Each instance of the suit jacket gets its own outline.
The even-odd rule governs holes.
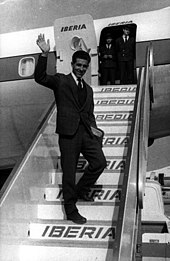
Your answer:
[[[116,48],[118,57],[118,61],[127,61],[134,60],[135,48],[135,41],[133,37],[129,37],[128,41],[125,44],[123,37],[118,37],[120,38],[116,39]]]
[[[107,45],[101,46],[100,50],[99,50],[101,67],[107,68],[111,68],[116,67],[116,53],[114,44],[112,42],[111,48],[109,49],[105,46]],[[104,58],[104,55],[112,55],[112,58]]]
[[[96,123],[94,115],[94,111],[93,90],[89,85],[83,81],[84,88],[86,88],[86,94],[87,92],[86,100],[83,106],[81,107],[78,101],[78,96],[77,85],[71,74],[65,75],[66,74],[57,73],[54,75],[49,75],[46,73],[47,63],[47,58],[40,55],[37,65],[35,69],[34,77],[36,82],[44,86],[53,90],[55,98],[57,109],[56,132],[63,135],[74,135],[81,121],[82,121],[92,135],[91,126],[96,127]]]

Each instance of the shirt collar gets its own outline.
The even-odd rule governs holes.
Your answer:
[[[123,34],[123,39],[125,39],[125,34],[124,36]],[[126,36],[127,38],[128,39],[129,39],[129,35]]]
[[[78,85],[78,81],[77,78],[73,72],[71,72],[71,74],[77,85]],[[82,81],[82,78],[81,79]]]
[[[107,42],[106,47],[110,49],[111,47],[111,42],[109,45]]]

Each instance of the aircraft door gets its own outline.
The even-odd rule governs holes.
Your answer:
[[[123,33],[123,29],[124,27],[128,27],[130,31],[130,37],[134,38],[133,53],[133,59],[134,75],[133,80],[135,84],[136,82],[136,34],[137,28],[136,24],[132,23],[130,24],[126,24],[120,25],[110,26],[103,28],[100,35],[99,46],[99,61],[100,83],[102,86],[102,74],[101,74],[103,63],[102,54],[104,47],[105,45],[106,47],[106,39],[107,35],[110,35],[112,39],[112,44],[114,48],[113,48],[115,51],[115,65],[116,70],[115,75],[115,84],[120,84],[120,70],[119,55],[119,51],[116,44],[117,40],[118,39],[122,38]],[[107,84],[110,84],[109,78]],[[125,49],[126,54],[127,56],[127,52]],[[122,46],[124,45],[122,44],[121,44]],[[124,47],[121,48],[124,49]],[[130,59],[128,58],[127,58],[125,59]],[[123,54],[123,49],[122,52]]]
[[[96,36],[94,28],[93,19],[90,15],[81,15],[56,19],[54,23],[54,33],[56,49],[57,61],[57,72],[65,73],[66,74],[70,73],[71,69],[71,62],[73,53],[78,50],[83,50],[89,52],[91,59],[91,63],[87,72],[85,76],[85,79],[89,84],[98,85],[98,64],[97,43]]]

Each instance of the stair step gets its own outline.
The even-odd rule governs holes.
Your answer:
[[[113,97],[109,94],[102,94],[102,97],[101,94],[98,93],[94,95],[94,101],[95,109],[99,108],[97,107],[103,108],[100,110],[105,110],[105,108],[109,107],[116,110],[120,110],[119,107],[122,108],[126,107],[125,106],[133,108],[134,107],[134,103],[135,99],[134,97]]]
[[[122,111],[109,111],[105,112],[101,111],[96,111],[98,112],[94,112],[96,121],[98,125],[98,123],[103,124],[107,123],[108,124],[118,124],[116,125],[123,124],[130,124],[133,118],[133,112],[131,111],[126,111],[128,112]]]
[[[110,133],[106,133],[104,136],[103,141],[103,145],[104,147],[111,146],[127,146],[129,142],[129,135],[118,134]]]
[[[104,184],[107,185],[111,185],[115,184],[122,185],[123,181],[123,177],[124,175],[123,170],[119,168],[118,170],[103,170],[105,171],[101,174],[96,182],[96,185]],[[52,170],[50,171],[49,172],[49,178],[46,183],[47,184],[55,185],[57,184],[61,185],[62,183],[62,171],[58,170]],[[76,173],[76,184],[81,177],[82,177],[83,173],[82,171]],[[47,176],[47,173],[44,174],[42,173],[43,176]]]
[[[113,133],[126,133],[127,131],[130,132],[132,119],[133,115],[133,110],[127,111],[113,111],[112,113],[112,110],[110,111],[109,112],[107,108],[107,113],[102,111],[95,111],[94,113],[96,116],[97,123],[98,127],[101,127],[104,131],[104,128],[106,128],[105,133],[107,133],[107,129]],[[51,124],[46,127],[43,133],[43,135],[49,134],[57,137],[57,134],[55,134],[56,124],[55,122],[52,126]]]
[[[103,220],[107,221],[112,220],[117,220],[119,207],[117,204],[116,206],[112,204],[105,205],[94,203],[86,203],[77,202],[77,206],[81,215],[85,216],[88,220]],[[38,204],[37,207],[37,218],[44,219],[61,219],[61,220],[65,219],[65,216],[63,212],[63,208],[60,204],[58,205],[57,206],[57,201],[55,204],[49,203],[46,205],[42,204]]]
[[[99,244],[101,243],[110,242],[114,241],[115,238],[116,224],[111,224],[111,222],[100,222],[98,223],[97,221],[89,222],[83,225],[77,225],[70,221],[58,221],[56,220],[52,222],[51,221],[47,222],[48,221],[42,222],[43,221],[35,222],[31,222],[29,226],[29,237],[32,239],[51,240],[55,240],[57,247],[57,243],[61,245],[61,243],[69,243],[67,242],[74,244],[74,248],[77,242],[78,243],[82,245],[91,244],[91,243],[97,247],[102,245]],[[107,246],[106,244],[105,247]]]
[[[98,100],[100,104],[100,101],[105,101],[104,104],[106,103],[114,106],[115,105],[118,103],[123,104],[130,104],[132,102],[133,105],[134,103],[134,102],[136,94],[134,93],[130,94],[132,93],[125,93],[127,94],[120,93],[122,94],[110,92],[101,93],[99,92],[94,92],[94,103],[97,99]],[[133,99],[133,103],[132,101]],[[124,101],[125,100],[127,101]],[[110,102],[107,102],[108,101]]]
[[[133,111],[134,107],[132,103],[132,106],[131,104],[127,105],[126,104],[118,105],[110,105],[104,104],[106,105],[102,104],[104,105],[100,104],[97,105],[95,105],[94,112],[95,115],[98,111],[100,112],[104,112],[102,113],[110,111],[114,109],[117,112],[122,111],[126,112],[129,111]]]
[[[129,140],[129,136],[130,135],[122,133],[124,134],[113,133],[112,128],[108,129],[109,131],[110,129],[110,133],[105,133],[103,140],[103,145],[104,147],[109,146],[127,146],[127,144]],[[40,145],[47,147],[45,148],[49,148],[58,147],[58,135],[57,135],[51,134],[53,135],[43,135],[43,138],[41,142],[40,141],[38,147],[42,146]],[[104,128],[102,128],[103,130],[104,132]]]
[[[125,122],[130,121],[132,120],[133,112],[134,111],[123,111],[125,110],[119,111],[113,110],[113,106],[112,109],[104,112],[101,109],[100,113],[99,111],[93,113],[96,115],[96,120],[99,122],[103,121],[109,123],[111,120],[111,123],[117,122],[122,123],[123,121]],[[56,110],[55,112],[51,117],[48,122],[51,126],[55,126],[56,122]]]
[[[103,150],[104,154],[107,160],[107,157],[112,156],[110,157],[121,156],[125,156],[127,155],[128,147],[120,146],[121,147],[117,146],[111,146],[105,147],[104,145]]]
[[[115,133],[113,132],[111,126],[110,128],[106,129],[110,131],[110,133],[106,132],[103,138],[103,145],[104,147],[111,146],[126,146],[129,144],[127,144],[129,140],[129,135],[127,134],[121,133],[123,134]],[[41,142],[40,141],[38,146],[39,148],[42,144],[43,148],[44,146],[49,149],[49,148],[58,147],[58,135],[53,135],[54,134],[50,135],[43,135],[43,138]],[[106,128],[102,128],[104,132],[105,129]],[[45,149],[44,147],[43,150]]]
[[[119,133],[119,129],[121,134],[121,132],[127,133],[126,132],[127,130],[130,131],[130,126],[133,114],[133,109],[132,107],[131,109],[129,105],[126,112],[125,107],[121,107],[121,109],[120,111],[120,107],[115,107],[119,110],[118,111],[114,110],[113,112],[113,105],[110,111],[109,110],[107,107],[107,113],[105,112],[103,112],[103,108],[104,107],[100,108],[100,113],[99,111],[95,111],[94,114],[96,115],[97,119],[97,124],[100,125],[98,124],[103,125],[100,127],[106,128],[106,132],[105,130],[106,133],[108,128],[109,129],[113,128],[113,133]],[[43,134],[44,135],[48,134],[53,135],[57,137],[57,134],[55,134],[56,124],[56,117],[55,115],[55,119],[52,123],[50,119],[48,123],[48,124],[45,128]],[[112,123],[111,127],[110,124],[110,123]],[[130,112],[129,110],[130,108]]]
[[[38,203],[33,201],[32,203],[16,203],[14,207],[15,209],[15,214],[14,212],[12,217],[22,219],[20,218],[31,219],[49,219],[64,220],[65,218],[65,214],[63,205],[59,202],[52,202],[48,201],[48,202],[45,201],[41,203]],[[113,221],[117,220],[118,216],[119,208],[119,203],[115,202],[116,203],[112,203],[86,202],[77,202],[77,207],[81,215],[85,216],[88,220],[96,220],[100,221],[103,220],[108,221],[113,220]]]
[[[77,242],[76,246],[72,244],[63,245],[63,243],[57,246],[55,240],[44,240],[40,240],[29,239],[25,240],[22,240],[22,244],[18,244],[14,240],[13,243],[3,245],[2,248],[3,255],[1,261],[11,260],[11,253],[13,253],[13,260],[32,261],[48,261],[46,260],[55,261],[64,261],[68,260],[81,261],[97,261],[112,260],[113,254],[112,246],[112,242],[106,243],[105,246],[95,246],[91,241],[89,245],[82,244],[80,246]]]
[[[105,135],[106,136],[111,133],[114,135],[121,135],[119,136],[124,135],[129,136],[130,134],[131,126],[129,125],[108,125],[104,124],[106,125],[100,125],[100,128],[104,131]]]
[[[34,157],[42,157],[46,158],[48,157],[50,158],[55,157],[59,157],[60,155],[60,150],[57,144],[52,144],[50,145],[52,146],[48,147],[43,140],[40,145],[36,146],[36,148],[34,150]],[[128,148],[123,145],[119,146],[120,145],[112,146],[108,145],[103,147],[103,151],[105,155],[106,159],[109,156],[115,157],[116,156],[126,156]],[[44,145],[42,144],[43,142],[44,144]],[[107,140],[106,141],[107,143]]]
[[[120,187],[116,186],[97,185],[92,188],[91,188],[89,192],[89,196],[91,196],[94,198],[94,202],[98,202],[102,203],[109,202],[120,202],[121,191]],[[42,187],[31,187],[30,190],[31,200],[43,200],[43,199],[47,201],[59,201],[59,202],[63,200],[62,195],[62,185],[55,186],[49,185],[48,186]]]
[[[36,183],[38,184],[54,184],[56,183],[61,184],[62,176],[61,164],[60,160],[60,156],[48,157],[37,157],[34,155],[32,155],[33,163],[33,167],[32,172],[39,173],[41,173],[38,175],[42,178],[40,179],[39,177],[39,182]],[[122,156],[118,156],[112,157],[107,156],[107,165],[103,172],[97,181],[97,184],[113,185],[114,184],[122,184],[124,169],[125,169],[126,157]],[[76,172],[77,172],[76,176],[76,180],[80,180],[79,179],[83,174],[83,172],[87,164],[87,161],[82,157],[80,157],[78,163]]]
[[[134,105],[134,103],[135,97],[133,96],[125,96],[127,95],[121,96],[115,96],[115,94],[113,93],[94,93],[94,104],[97,105],[108,105],[112,106],[119,105]]]
[[[113,145],[118,145],[122,146],[122,145],[126,146],[129,139],[129,135],[131,134],[123,133],[115,133],[114,134],[113,129],[110,125],[110,128],[106,129],[107,128],[102,128],[105,133],[104,135],[103,142],[103,146],[107,146],[110,145],[115,146]],[[45,144],[45,146],[49,148],[50,147],[58,146],[58,135],[54,134],[50,135],[45,135],[47,134],[43,135],[43,139],[42,144],[46,143]],[[122,126],[122,131],[124,131],[123,127]],[[41,143],[41,141],[39,144],[40,147]],[[107,131],[107,132],[104,131],[108,130]],[[108,132],[109,131],[111,132]]]
[[[92,86],[94,93],[98,92],[103,93],[109,93],[107,92],[117,94],[118,92],[119,96],[121,94],[128,94],[126,95],[136,93],[136,84],[131,84],[133,85],[111,85],[107,86],[109,85],[103,86]]]

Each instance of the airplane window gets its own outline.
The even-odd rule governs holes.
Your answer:
[[[25,57],[21,59],[19,63],[19,65],[18,72],[21,77],[27,77],[31,76],[34,72],[35,66],[35,61],[34,57]]]

